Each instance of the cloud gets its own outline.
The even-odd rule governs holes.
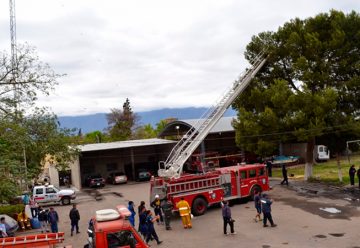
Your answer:
[[[295,1],[277,0],[273,1],[197,0],[168,1],[162,0],[114,1],[79,0],[75,1],[65,0],[50,1],[42,0],[31,1],[16,0],[17,36],[19,42],[26,41],[30,44],[36,46],[41,60],[49,63],[56,72],[68,74],[59,79],[59,85],[50,97],[41,97],[38,104],[49,106],[59,115],[74,115],[101,112],[107,112],[112,108],[119,108],[128,96],[135,111],[141,111],[168,107],[211,106],[247,66],[243,53],[252,36],[264,31],[275,31],[286,22],[297,17],[304,18],[328,11],[333,8],[348,12],[359,7],[356,0],[316,1],[305,0]],[[0,5],[0,50],[10,50],[8,7],[8,2],[2,1]]]

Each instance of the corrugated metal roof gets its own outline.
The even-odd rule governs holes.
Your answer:
[[[176,143],[176,141],[161,139],[155,138],[151,138],[153,139],[130,140],[126,141],[122,141],[105,143],[88,144],[80,146],[79,145],[79,149],[83,152],[96,151],[103,150],[118,149],[134,147],[138,147],[154,145],[158,145]]]
[[[214,126],[210,131],[210,133],[228,132],[233,131],[234,131],[232,124],[233,119],[236,119],[236,117],[222,117]],[[206,120],[204,119],[191,119],[187,120],[180,120],[192,126],[193,126],[198,122],[202,122]]]

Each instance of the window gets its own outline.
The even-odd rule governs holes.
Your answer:
[[[40,194],[38,195],[43,194],[43,188],[37,188],[36,190],[36,194]]]
[[[256,177],[256,169],[251,169],[253,170],[249,170],[249,177],[251,178]]]
[[[53,188],[46,188],[46,192],[47,194],[52,193],[56,193],[55,189]]]
[[[247,172],[245,171],[241,171],[240,173],[241,179],[246,179],[247,177]]]
[[[132,248],[134,247],[135,248],[137,242],[134,236],[131,231],[125,230],[123,231],[122,231],[114,233],[108,233],[107,235],[107,239],[108,247],[111,248],[129,246]]]
[[[324,152],[323,147],[319,147],[319,152],[323,152],[323,150]]]
[[[264,168],[260,168],[259,171],[259,176],[263,176],[265,173],[265,172]]]

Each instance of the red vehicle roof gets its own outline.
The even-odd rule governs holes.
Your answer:
[[[94,221],[94,226],[95,232],[98,231],[106,231],[104,232],[116,230],[130,229],[131,227],[131,225],[128,220],[125,220],[121,218],[118,219],[109,221],[97,222],[99,221]]]

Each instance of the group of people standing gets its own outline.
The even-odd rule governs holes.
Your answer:
[[[27,207],[29,207],[31,212],[31,217],[36,219],[40,222],[41,233],[51,232],[56,234],[59,230],[58,229],[59,216],[56,210],[52,206],[48,209],[43,208],[43,207],[38,205],[35,198],[26,194],[25,194],[22,200],[26,210]],[[80,233],[79,229],[79,225],[80,215],[76,204],[73,204],[72,208],[70,211],[69,216],[71,223],[71,235],[72,237],[75,230],[76,234]],[[18,214],[17,220],[22,230],[24,230],[27,228],[31,230],[30,219],[27,215],[25,210]]]
[[[160,199],[159,195],[156,195],[154,200],[152,201],[150,205],[154,210],[154,215],[152,211],[147,209],[143,200],[138,207],[139,221],[138,230],[142,235],[147,243],[151,240],[155,240],[159,244],[163,243],[159,239],[154,226],[155,222],[159,225],[165,225],[165,230],[172,230],[171,223],[172,211],[174,207],[171,201],[166,198]],[[184,228],[187,229],[192,227],[191,220],[191,209],[187,201],[182,197],[176,206],[179,210],[183,225]],[[135,215],[136,215],[134,203],[133,201],[129,201],[128,208],[131,213],[129,220],[132,225],[135,226]]]
[[[146,209],[145,202],[141,201],[139,206],[138,207],[139,221],[138,230],[142,235],[146,242],[148,244],[150,240],[154,240],[158,243],[156,244],[160,244],[163,242],[161,241],[160,241],[155,229],[154,224],[155,222],[159,223],[161,218],[161,223],[163,219],[161,212],[160,213],[154,208],[156,214],[154,217],[151,211],[151,210]],[[135,227],[135,216],[136,214],[134,209],[134,205],[133,201],[129,201],[128,208],[131,213],[129,220],[131,224],[131,225]]]
[[[358,170],[356,170],[355,165],[351,165],[350,169],[349,170],[350,183],[353,187],[355,184],[355,174],[357,175],[359,183],[359,190],[360,188],[360,166]]]
[[[271,212],[271,206],[273,202],[269,197],[267,194],[263,194],[262,195],[260,191],[255,191],[254,200],[256,212],[256,214],[255,219],[254,217],[255,222],[262,221],[263,223],[263,227],[268,227],[268,226],[267,222],[269,221],[272,228],[278,226],[274,223]],[[232,218],[231,211],[228,201],[223,201],[221,204],[222,208],[223,226],[223,231],[224,235],[228,235],[227,228],[228,224],[230,227],[230,234],[237,234],[234,230],[234,224],[235,220]],[[263,218],[261,218],[261,214],[263,214]]]
[[[24,206],[24,210],[17,215],[17,220],[22,230],[31,229],[30,218],[26,213],[26,208],[30,208],[31,218],[39,221],[42,233],[50,232],[50,229],[54,233],[58,232],[58,224],[59,218],[57,213],[53,207],[51,207],[48,209],[44,209],[43,207],[39,206],[34,196],[30,196],[26,193],[22,199]]]

